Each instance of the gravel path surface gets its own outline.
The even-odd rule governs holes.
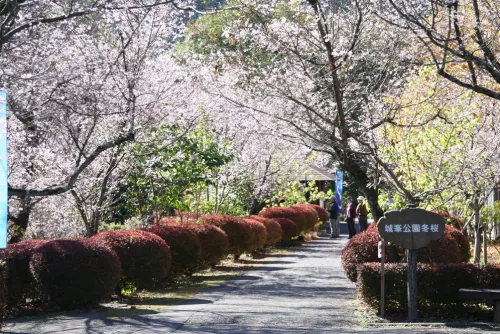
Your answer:
[[[287,255],[266,258],[263,265],[245,273],[215,288],[208,289],[182,304],[166,308],[160,311],[139,311],[135,316],[111,318],[100,312],[71,314],[72,315],[33,319],[18,319],[8,322],[3,333],[63,333],[67,334],[80,333],[220,333],[378,333],[485,333],[497,331],[496,327],[487,326],[473,327],[455,326],[439,324],[434,325],[378,324],[366,323],[367,318],[357,308],[358,304],[355,299],[355,286],[345,276],[340,265],[340,252],[347,239],[321,238],[308,243]]]

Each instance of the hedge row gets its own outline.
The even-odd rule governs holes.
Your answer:
[[[8,298],[6,286],[7,274],[6,262],[0,261],[0,328],[1,330],[3,324],[3,320],[5,317],[6,310],[7,306],[7,298]]]
[[[444,237],[438,240],[431,241],[426,247],[418,250],[417,255],[417,261],[423,263],[464,263],[468,262],[471,256],[469,244],[467,238],[458,230],[446,224]],[[371,224],[369,228],[365,232],[358,234],[351,238],[342,251],[342,265],[347,276],[352,282],[356,282],[357,276],[356,268],[360,264],[368,262],[378,262],[378,243],[381,239],[375,224]],[[386,248],[387,258],[387,262],[399,262],[404,261],[405,257],[404,250],[399,247],[393,245]]]
[[[128,231],[122,230],[102,232],[89,239],[28,240],[10,245],[6,250],[0,251],[0,259],[5,261],[8,274],[6,282],[8,294],[7,298],[3,298],[11,308],[29,301],[27,300],[49,302],[66,310],[95,304],[110,296],[115,290],[151,288],[166,278],[172,278],[214,265],[232,253],[236,258],[246,252],[251,252],[280,241],[287,241],[313,228],[319,222],[323,212],[319,209],[309,205],[298,205],[293,208],[270,208],[265,210],[258,216],[252,216],[243,218],[225,215],[209,215],[198,218],[186,216],[182,223],[174,218],[165,218],[147,229]]]
[[[417,274],[419,306],[424,307],[428,305],[443,305],[461,303],[457,298],[459,288],[481,288],[496,289],[500,288],[500,266],[492,265],[481,267],[463,263],[461,264],[417,264]],[[407,265],[403,263],[385,264],[385,290],[386,310],[396,312],[406,312],[407,302]],[[378,309],[380,300],[380,263],[364,263],[357,266],[357,289],[362,299],[374,308]]]

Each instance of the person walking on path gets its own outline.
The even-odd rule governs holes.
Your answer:
[[[366,231],[368,227],[367,214],[368,216],[368,211],[365,204],[364,203],[364,197],[360,195],[357,199],[358,201],[358,205],[356,209],[356,214],[358,217],[360,228],[360,232]]]
[[[347,198],[346,216],[346,220],[348,227],[349,235],[349,239],[351,239],[356,233],[355,227],[354,224],[354,220],[356,217],[356,206],[354,205],[351,197]]]
[[[339,214],[339,210],[338,205],[334,196],[333,195],[330,199],[329,204],[330,205],[329,210],[329,220],[331,231],[331,238],[336,238],[340,236]]]

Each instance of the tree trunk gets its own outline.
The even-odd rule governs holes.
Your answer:
[[[375,187],[368,187],[370,180],[367,174],[356,160],[350,156],[344,155],[343,162],[343,166],[348,173],[352,176],[357,184],[363,189],[364,195],[367,201],[374,219],[376,223],[384,214],[378,203],[378,189]],[[342,152],[338,151],[339,155],[342,156]]]
[[[474,254],[473,263],[475,264],[479,264],[480,260],[481,243],[480,224],[480,219],[479,212],[480,208],[479,203],[477,196],[475,196],[473,201],[474,219],[475,242],[474,245]]]
[[[9,243],[14,243],[18,242],[22,240],[29,223],[29,220],[33,205],[32,201],[28,198],[19,198],[20,203],[22,207],[22,209],[19,213],[17,217],[9,214],[9,218],[10,224],[9,228],[11,231],[10,236]]]

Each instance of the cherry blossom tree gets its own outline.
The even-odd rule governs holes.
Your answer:
[[[181,49],[182,54],[190,54],[191,60],[211,64],[214,71],[212,83],[206,87],[212,94],[221,96],[234,106],[243,110],[242,117],[259,117],[263,115],[274,119],[271,126],[287,140],[329,155],[360,184],[376,219],[382,215],[377,199],[379,181],[382,174],[386,175],[405,192],[406,197],[413,201],[412,193],[407,191],[378,154],[373,139],[373,130],[392,119],[392,112],[383,109],[383,99],[400,91],[401,79],[409,69],[404,63],[408,54],[404,52],[406,46],[399,30],[393,29],[373,13],[375,8],[370,1],[354,1],[347,3],[310,0],[312,1],[272,1],[264,3],[249,1],[231,1],[230,6],[240,5],[242,9],[237,12],[225,12],[214,17],[202,18],[188,29],[188,38]]]

